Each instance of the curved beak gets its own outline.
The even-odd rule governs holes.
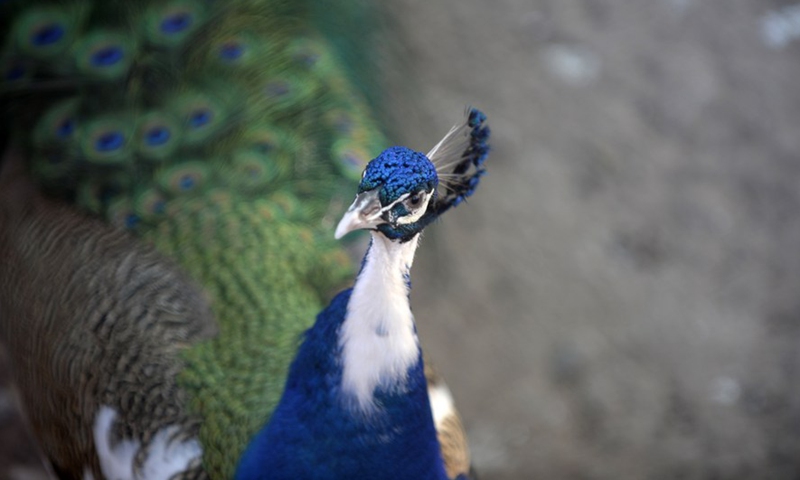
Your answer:
[[[335,231],[335,238],[339,239],[350,232],[361,229],[373,229],[384,221],[381,217],[382,212],[383,213],[381,204],[378,195],[378,188],[360,193],[340,221]]]

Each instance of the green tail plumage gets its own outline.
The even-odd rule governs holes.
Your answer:
[[[94,6],[75,1],[35,7],[16,1],[0,7],[15,14],[3,52],[6,67],[2,98],[25,109],[32,125],[13,124],[22,131],[33,130],[25,146],[37,160],[35,171],[42,184],[65,197],[75,199],[82,208],[100,212],[112,219],[117,199],[137,197],[142,186],[157,185],[168,201],[188,193],[172,181],[174,172],[196,170],[209,186],[226,186],[246,196],[258,196],[278,188],[291,189],[313,212],[323,212],[343,181],[357,177],[369,157],[384,144],[361,92],[353,86],[351,71],[338,57],[336,49],[314,27],[319,6],[277,1],[189,2],[99,2]],[[143,231],[152,226],[150,216],[129,221]],[[96,199],[87,194],[85,185],[91,185]],[[31,98],[51,95],[62,100]],[[115,173],[121,173],[127,181],[121,182]],[[197,184],[187,190],[197,194]]]
[[[0,0],[0,26],[6,34],[2,45],[0,98],[10,139],[30,157],[29,170],[44,191],[114,225],[129,230],[178,261],[208,292],[219,327],[219,336],[190,348],[184,356],[188,366],[178,379],[189,393],[192,411],[200,416],[205,469],[215,478],[229,478],[247,439],[265,422],[278,399],[300,333],[310,325],[329,293],[353,273],[347,255],[331,241],[332,214],[348,204],[364,165],[386,145],[373,117],[374,100],[362,45],[368,45],[370,11],[363,2],[334,3],[281,0],[180,1],[68,1],[36,2]]]

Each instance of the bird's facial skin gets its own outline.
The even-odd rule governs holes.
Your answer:
[[[436,169],[424,154],[401,147],[392,147],[370,162],[364,172],[357,197],[340,222],[336,230],[335,238],[340,238],[347,233],[359,229],[379,230],[390,239],[408,240],[419,232],[425,225],[419,222],[424,216],[438,184]]]
[[[335,236],[337,239],[354,230],[362,229],[379,230],[392,239],[402,237],[414,231],[414,226],[417,221],[424,216],[430,201],[433,196],[433,190],[429,191],[422,190],[401,195],[398,199],[387,205],[382,205],[379,199],[380,188],[360,193],[345,214],[337,227]]]

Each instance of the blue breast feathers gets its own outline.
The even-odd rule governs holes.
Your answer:
[[[306,332],[305,339],[291,367],[283,396],[269,422],[252,440],[240,462],[236,476],[238,480],[261,479],[349,479],[363,478],[446,479],[428,399],[421,355],[418,362],[409,369],[407,382],[401,391],[377,388],[375,394],[376,410],[368,414],[361,412],[343,397],[340,389],[342,372],[339,342],[339,329],[344,320],[352,289],[348,289],[337,295],[326,309],[318,315],[315,325]]]

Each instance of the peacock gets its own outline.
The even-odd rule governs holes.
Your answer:
[[[369,163],[358,188],[358,195],[337,226],[336,238],[358,229],[372,230],[371,241],[354,286],[338,294],[309,329],[291,367],[283,395],[268,424],[257,435],[244,454],[237,473],[237,479],[366,478],[447,479],[430,405],[423,363],[408,299],[410,285],[409,274],[421,231],[436,218],[471,195],[483,174],[489,131],[482,113],[471,109],[465,122],[457,126],[427,155],[402,147],[390,147]],[[459,472],[462,479],[468,472]]]
[[[44,1],[0,0],[0,22],[4,38],[0,55],[3,157],[0,180],[0,336],[9,351],[28,420],[55,473],[64,478],[228,478],[257,456],[255,447],[282,416],[272,412],[283,398],[292,360],[297,364],[314,330],[302,337],[316,318],[334,318],[344,302],[341,293],[322,311],[329,298],[352,278],[353,265],[344,248],[331,234],[356,185],[376,187],[360,177],[369,159],[387,145],[374,114],[377,104],[369,49],[377,14],[366,2],[323,2],[278,0]],[[428,157],[454,160],[441,168],[442,193],[426,193],[430,212],[397,228],[375,225],[387,240],[415,246],[409,234],[470,194],[481,175],[488,133],[481,113],[472,111]],[[455,478],[470,469],[465,436],[444,384],[429,382],[433,413],[447,477]]]

